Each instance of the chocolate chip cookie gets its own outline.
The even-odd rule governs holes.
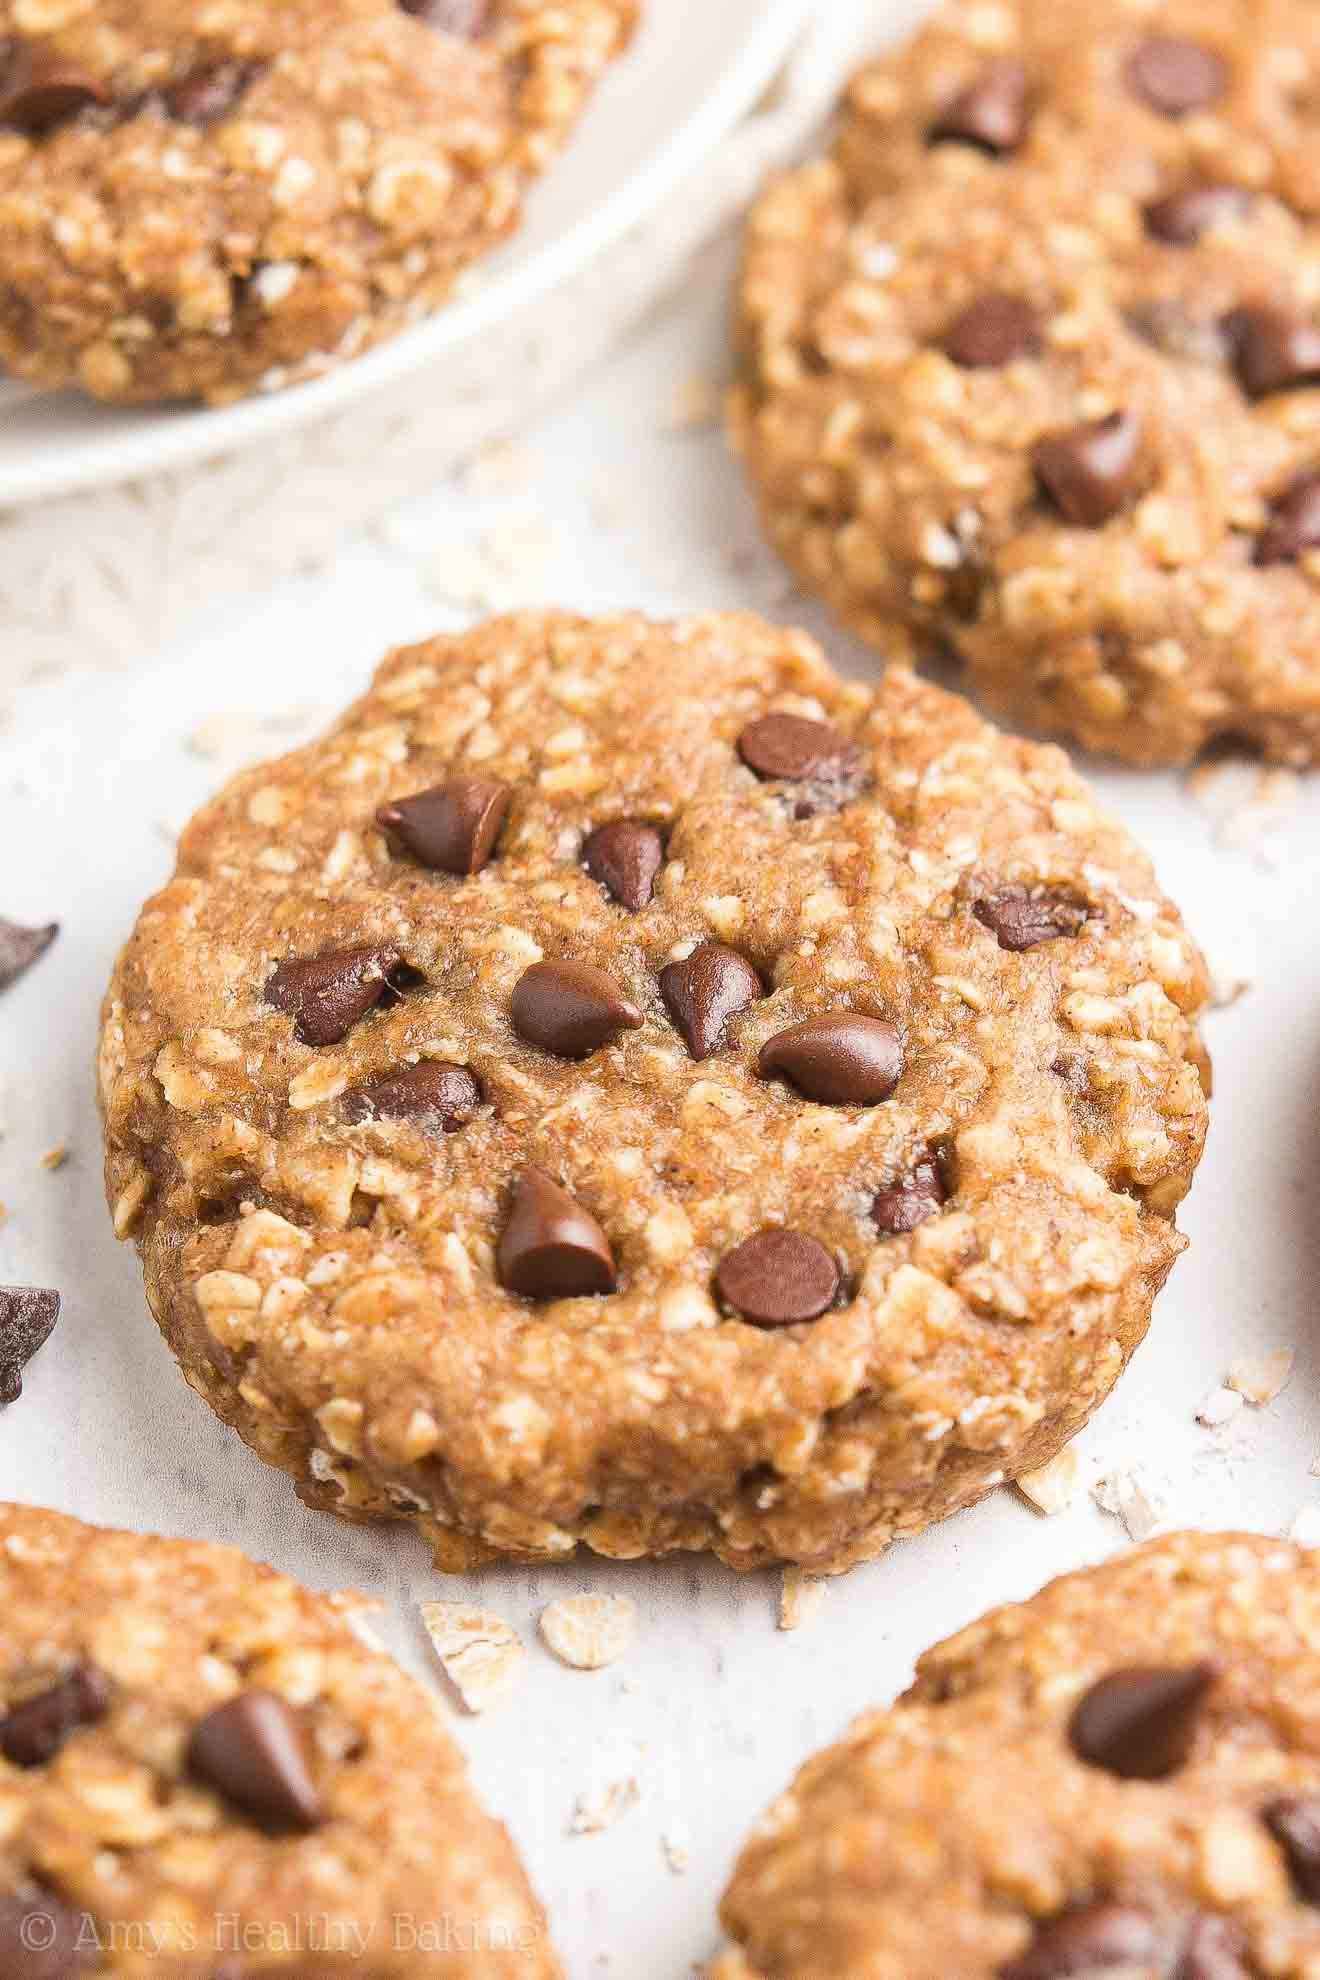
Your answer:
[[[108,400],[226,399],[318,373],[416,320],[446,299],[460,271],[514,228],[526,184],[550,162],[597,79],[628,37],[638,0],[220,0],[200,8],[186,0],[0,0],[0,362],[43,387],[75,385]]]
[[[49,1511],[0,1506],[0,1970],[7,1980],[74,1980],[83,1973],[167,1980],[243,1980],[277,1973],[293,1980],[422,1980],[555,1980],[562,1972],[508,1836],[474,1804],[462,1760],[428,1697],[353,1627],[353,1597],[317,1595],[228,1548],[99,1530]]]
[[[832,151],[769,189],[752,222],[741,289],[742,380],[735,402],[735,436],[758,487],[768,532],[799,574],[887,656],[952,651],[965,663],[970,686],[998,711],[1140,765],[1181,764],[1219,738],[1243,741],[1271,758],[1304,764],[1320,757],[1320,143],[1320,10],[1288,0],[966,0],[949,6],[900,53],[866,68],[852,84]]]
[[[105,1004],[101,1085],[115,1226],[140,1246],[152,1308],[194,1387],[317,1506],[412,1521],[445,1564],[711,1548],[738,1568],[782,1560],[841,1570],[1048,1458],[1118,1378],[1182,1243],[1172,1223],[1201,1151],[1206,1115],[1195,1021],[1206,991],[1201,960],[1143,858],[1055,752],[999,736],[965,704],[896,669],[878,690],[839,681],[807,637],[737,614],[674,624],[529,612],[392,655],[364,697],[321,742],[237,779],[184,833],[177,876],[143,911]]]
[[[929,1653],[899,1703],[858,1720],[840,1744],[812,1759],[762,1822],[738,1866],[721,1910],[732,1945],[709,1980],[1048,1980],[1108,1975],[1128,1980],[1309,1980],[1320,1968],[1320,1573],[1315,1553],[1257,1536],[1178,1534],[1054,1583],[1027,1604],[996,1611]]]

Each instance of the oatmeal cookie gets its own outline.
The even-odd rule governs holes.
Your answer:
[[[621,1558],[710,1547],[738,1568],[785,1560],[837,1571],[1041,1463],[1075,1432],[1120,1374],[1181,1245],[1172,1218],[1199,1158],[1206,1117],[1195,1018],[1206,992],[1201,960],[1142,856],[1094,804],[1060,753],[1001,737],[961,702],[896,669],[878,691],[840,682],[807,637],[737,614],[677,624],[529,612],[393,654],[357,706],[319,743],[241,776],[188,827],[175,880],[144,909],[105,1004],[101,1084],[115,1225],[140,1247],[151,1305],[191,1384],[315,1505],[412,1521],[451,1568],[499,1555],[553,1560],[581,1545]]]
[[[514,228],[526,184],[551,161],[595,82],[628,37],[638,0],[206,0],[0,0],[0,362],[42,387],[76,384],[100,398],[128,402],[200,397],[217,402],[317,373],[414,321],[447,298],[460,271]]]
[[[544,1921],[505,1831],[478,1808],[437,1706],[353,1625],[358,1597],[317,1595],[228,1548],[100,1530],[48,1511],[0,1506],[0,1970],[7,1980],[74,1980],[83,1973],[147,1980],[423,1980],[560,1980]]]
[[[963,0],[852,83],[833,151],[770,188],[753,219],[741,287],[742,376],[733,419],[773,539],[802,578],[887,655],[954,651],[972,687],[1000,712],[1142,766],[1184,763],[1217,739],[1241,740],[1273,759],[1307,764],[1320,750],[1320,7],[1268,0]]]
[[[1320,1968],[1320,1571],[1315,1553],[1258,1536],[1181,1534],[1154,1541],[1101,1567],[1056,1581],[1027,1604],[998,1610],[927,1654],[899,1703],[861,1718],[838,1745],[812,1759],[765,1817],[741,1858],[721,1910],[733,1946],[713,1968],[709,1980],[1100,1980],[1313,1980]]]

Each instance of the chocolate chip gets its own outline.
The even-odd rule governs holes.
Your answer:
[[[995,935],[1001,949],[1016,953],[1028,950],[1044,942],[1077,935],[1087,920],[1087,907],[1050,890],[1006,889],[997,894],[980,899],[972,906],[975,917]]]
[[[1205,182],[1189,184],[1144,207],[1144,218],[1147,229],[1154,237],[1172,245],[1194,245],[1208,232],[1229,221],[1244,217],[1252,208],[1252,195],[1244,188],[1228,183]]]
[[[1141,428],[1128,414],[1118,412],[1100,421],[1082,424],[1043,437],[1033,450],[1033,465],[1037,476],[1066,519],[1079,526],[1098,527],[1113,518],[1126,506],[1136,487]]]
[[[97,78],[79,64],[49,48],[29,43],[0,44],[0,126],[10,126],[32,137],[42,136],[93,104],[105,104],[109,99],[107,90]]]
[[[183,79],[166,92],[165,101],[170,114],[182,122],[196,127],[207,127],[220,121],[231,112],[259,73],[260,64],[230,60]]]
[[[583,848],[583,860],[588,872],[621,905],[635,912],[647,906],[652,899],[654,884],[664,862],[664,841],[654,827],[639,821],[621,820],[604,825],[591,834]]]
[[[588,964],[551,961],[533,965],[519,978],[512,995],[511,1012],[514,1028],[524,1041],[556,1056],[580,1060],[612,1042],[626,1031],[639,1029],[644,1021],[641,1010],[621,992],[609,974]]]
[[[616,1290],[617,1274],[611,1247],[599,1223],[540,1167],[524,1168],[515,1184],[510,1213],[498,1245],[497,1266],[500,1283],[508,1290],[535,1299],[547,1300],[604,1295]]]
[[[948,141],[967,142],[997,156],[1015,151],[1025,139],[1029,125],[1030,80],[1027,69],[1020,62],[1007,58],[992,62],[976,81],[954,98],[928,133],[931,143]]]
[[[0,1751],[13,1765],[27,1769],[44,1765],[52,1759],[75,1730],[98,1723],[109,1710],[111,1693],[107,1679],[95,1665],[87,1662],[77,1664],[68,1676],[48,1690],[24,1701],[0,1720]]]
[[[722,1047],[728,1025],[764,995],[764,986],[753,966],[734,950],[710,940],[699,945],[686,959],[666,965],[659,977],[662,998],[694,1061],[703,1061]]]
[[[792,1230],[772,1229],[755,1234],[724,1256],[716,1271],[716,1285],[719,1295],[740,1317],[753,1324],[767,1329],[815,1320],[833,1304],[839,1290],[840,1274],[831,1254],[812,1237]]]
[[[269,1690],[254,1688],[241,1693],[203,1718],[193,1729],[186,1752],[189,1769],[241,1811],[271,1833],[315,1830],[326,1820],[326,1811],[311,1774],[310,1743],[300,1718],[284,1698]]]
[[[1259,566],[1296,562],[1308,551],[1320,547],[1320,472],[1313,471],[1295,480],[1275,501],[1270,522],[1260,536],[1255,547],[1254,561]]]
[[[850,1012],[817,1014],[771,1037],[761,1049],[757,1067],[762,1078],[785,1077],[805,1098],[828,1105],[873,1106],[891,1098],[903,1071],[903,1047],[897,1028],[890,1022]]]
[[[50,924],[43,927],[29,928],[0,918],[0,992],[14,982],[39,958],[54,941],[59,931],[58,924]]]
[[[1241,307],[1224,320],[1238,378],[1249,397],[1258,398],[1320,382],[1320,328],[1309,318],[1269,305]]]
[[[996,368],[1040,350],[1041,322],[1035,309],[1021,298],[992,291],[981,296],[957,316],[943,335],[943,350],[955,364],[969,369]]]
[[[378,1003],[394,995],[393,979],[402,965],[398,952],[390,947],[363,945],[310,958],[288,960],[278,965],[265,986],[264,1001],[273,1008],[294,1015],[296,1036],[308,1046],[321,1047],[336,1044]]]
[[[462,38],[477,38],[490,26],[494,11],[493,0],[399,0],[402,9],[434,29]]]
[[[1255,1980],[1255,1970],[1250,1961],[1250,1949],[1245,1933],[1234,1919],[1205,1913],[1193,1922],[1175,1980]]]
[[[1265,1808],[1262,1819],[1286,1856],[1293,1883],[1301,1897],[1309,1904],[1320,1905],[1320,1796],[1296,1796],[1278,1799]]]
[[[476,780],[453,780],[381,807],[375,816],[396,850],[402,848],[426,868],[464,877],[477,873],[491,858],[513,794],[509,784]]]
[[[1194,315],[1182,302],[1167,299],[1135,301],[1124,310],[1124,320],[1129,330],[1154,348],[1170,356],[1205,365],[1222,366],[1232,355],[1231,340],[1222,321]]]
[[[742,760],[759,777],[767,781],[844,783],[861,775],[862,755],[852,742],[829,724],[786,713],[773,713],[750,723],[740,734],[737,745]]]
[[[1231,74],[1227,63],[1217,51],[1199,42],[1182,37],[1155,34],[1145,39],[1131,53],[1123,71],[1128,88],[1134,96],[1162,115],[1178,118],[1213,105],[1227,92]]]
[[[917,1163],[907,1176],[877,1193],[872,1205],[872,1217],[880,1233],[886,1237],[909,1233],[942,1209],[947,1199],[947,1192],[939,1164],[929,1158]]]
[[[16,1893],[0,1893],[0,1973],[8,1980],[70,1980],[101,1965],[94,1921],[47,1892],[38,1892],[27,1898]]]
[[[1133,1667],[1116,1671],[1089,1688],[1070,1717],[1068,1732],[1072,1749],[1083,1762],[1125,1779],[1159,1781],[1178,1771],[1189,1759],[1205,1702],[1219,1675],[1215,1665],[1204,1663],[1183,1667]]]
[[[22,1371],[53,1331],[60,1314],[61,1295],[55,1290],[23,1287],[0,1286],[0,1406],[14,1402],[22,1393]]]
[[[465,1066],[425,1060],[344,1093],[343,1107],[346,1118],[355,1124],[380,1119],[406,1119],[427,1134],[453,1133],[469,1123],[483,1103],[483,1091],[477,1079]]]
[[[1000,1969],[999,1980],[1066,1980],[1066,1976],[1098,1974],[1111,1967],[1148,1966],[1162,1957],[1161,1938],[1151,1917],[1134,1907],[1110,1902],[1099,1902],[1072,1909],[1038,1927],[1032,1943],[1020,1957]]]

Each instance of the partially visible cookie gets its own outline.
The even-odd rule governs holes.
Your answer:
[[[215,0],[0,0],[0,362],[41,386],[75,385],[108,400],[225,399],[320,372],[417,319],[446,299],[459,272],[515,226],[526,184],[552,160],[592,87],[629,35],[638,0]]]
[[[967,665],[969,686],[1016,719],[1142,765],[1183,763],[1218,738],[1242,739],[1272,758],[1306,764],[1320,756],[1320,14],[1291,0],[953,0],[904,50],[865,69],[852,84],[833,151],[770,188],[752,220],[741,292],[742,382],[735,423],[771,536],[802,578],[888,656],[952,649]]]
[[[74,1980],[83,1973],[166,1980],[348,1980],[556,1980],[560,1973],[541,1914],[505,1831],[478,1808],[437,1705],[352,1626],[357,1597],[316,1595],[229,1548],[95,1529],[53,1512],[0,1506],[0,1971],[7,1980]]]
[[[1314,1980],[1320,1961],[1320,1580],[1316,1556],[1285,1542],[1240,1535],[1177,1534],[1132,1551],[1102,1567],[1058,1580],[1025,1605],[997,1610],[922,1658],[913,1687],[891,1708],[861,1718],[838,1745],[812,1759],[767,1814],[743,1854],[721,1908],[732,1946],[710,1973],[717,1980],[1066,1980]]]
[[[185,832],[176,879],[145,908],[105,1003],[101,1082],[115,1227],[140,1246],[152,1306],[192,1385],[316,1505],[412,1521],[446,1564],[712,1548],[737,1568],[781,1560],[841,1570],[1044,1461],[1076,1430],[1121,1374],[1182,1243],[1172,1221],[1203,1147],[1202,962],[1144,858],[1095,804],[1060,754],[1000,736],[963,703],[895,670],[877,691],[840,681],[806,637],[736,614],[678,623],[529,612],[393,654],[364,698],[318,743],[239,777]]]

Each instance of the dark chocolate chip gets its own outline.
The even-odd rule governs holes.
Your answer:
[[[662,998],[693,1059],[701,1062],[722,1047],[728,1024],[764,995],[764,985],[752,965],[734,950],[710,940],[699,945],[686,959],[666,965],[659,978]]]
[[[509,784],[476,780],[453,780],[379,808],[376,819],[396,850],[401,848],[426,868],[465,878],[487,865],[494,851],[513,794]]]
[[[787,713],[773,713],[750,723],[740,734],[737,745],[742,760],[759,777],[767,781],[842,783],[861,775],[862,755],[852,742],[829,724]]]
[[[1024,889],[1008,889],[976,901],[973,908],[975,917],[995,935],[1001,949],[1015,953],[1026,951],[1044,942],[1077,935],[1086,921],[1088,912],[1085,906],[1049,890],[1030,892]]]
[[[1255,547],[1254,560],[1258,566],[1296,562],[1308,551],[1320,547],[1320,471],[1313,471],[1293,481],[1275,501],[1270,521],[1260,536]]]
[[[1213,229],[1229,221],[1244,217],[1252,208],[1252,195],[1244,188],[1228,183],[1203,182],[1189,184],[1151,203],[1144,208],[1145,225],[1152,236],[1170,245],[1193,245]]]
[[[310,958],[288,960],[278,965],[265,986],[264,1001],[273,1008],[294,1015],[296,1037],[314,1048],[338,1044],[377,1003],[394,995],[392,979],[402,963],[397,951],[389,947],[363,945]]]
[[[105,86],[84,67],[52,49],[37,44],[0,42],[0,125],[15,128],[32,137],[42,136],[92,105],[106,103],[109,99]]]
[[[70,1736],[80,1728],[98,1723],[109,1710],[111,1694],[108,1680],[96,1666],[85,1661],[75,1666],[68,1676],[44,1692],[25,1700],[0,1721],[0,1751],[13,1765],[27,1769],[44,1765],[54,1757]]]
[[[1269,305],[1245,306],[1230,313],[1225,322],[1235,368],[1244,390],[1254,399],[1320,382],[1320,327],[1309,318]]]
[[[0,1972],[6,1980],[70,1980],[101,1965],[95,1921],[47,1892],[35,1892],[30,1897],[8,1892],[0,1895]]]
[[[61,1295],[53,1289],[0,1286],[0,1406],[14,1402],[22,1393],[22,1371],[53,1331],[60,1314]]]
[[[238,61],[228,61],[184,78],[166,92],[165,101],[169,112],[181,122],[198,127],[208,127],[224,119],[236,106],[259,72],[260,64]]]
[[[1013,152],[1021,145],[1028,132],[1031,88],[1028,72],[1022,63],[1006,57],[990,64],[977,80],[955,97],[929,132],[931,143],[950,141],[970,143],[996,156]]]
[[[933,1159],[922,1159],[908,1175],[877,1193],[872,1205],[872,1217],[880,1233],[886,1237],[909,1233],[942,1209],[947,1199],[947,1191],[939,1165]]]
[[[519,979],[512,994],[511,1013],[514,1027],[521,1039],[544,1051],[569,1059],[582,1059],[614,1041],[626,1031],[640,1029],[644,1015],[605,972],[588,964],[548,961],[531,966]]]
[[[523,1169],[515,1184],[510,1213],[498,1245],[497,1266],[500,1283],[508,1290],[535,1299],[548,1300],[609,1294],[617,1288],[617,1273],[612,1251],[600,1224],[539,1166]]]
[[[326,1821],[326,1811],[312,1776],[310,1742],[301,1719],[284,1698],[269,1690],[254,1688],[241,1693],[203,1718],[194,1728],[188,1742],[187,1761],[191,1771],[258,1824],[271,1832],[307,1832]]]
[[[1276,1800],[1263,1810],[1263,1819],[1270,1832],[1282,1848],[1287,1859],[1293,1883],[1301,1897],[1309,1904],[1320,1905],[1320,1796],[1294,1796]]]
[[[1216,104],[1228,89],[1231,72],[1225,59],[1214,49],[1200,42],[1179,36],[1157,34],[1147,37],[1133,51],[1125,64],[1124,75],[1130,92],[1154,111],[1175,119]]]
[[[716,1286],[722,1300],[747,1322],[767,1329],[815,1320],[832,1305],[839,1291],[840,1277],[836,1263],[827,1250],[812,1237],[792,1230],[769,1229],[752,1236],[724,1256],[716,1271]]]
[[[1219,1674],[1214,1664],[1202,1663],[1183,1667],[1133,1667],[1115,1671],[1092,1686],[1080,1700],[1069,1719],[1069,1739],[1074,1752],[1084,1762],[1125,1779],[1154,1781],[1167,1778],[1185,1765],[1192,1751],[1204,1706]]]
[[[807,1099],[826,1104],[874,1107],[892,1096],[903,1071],[903,1047],[897,1027],[887,1021],[851,1012],[818,1014],[771,1037],[761,1049],[757,1068],[763,1078],[784,1077]]]
[[[426,1060],[345,1092],[342,1105],[347,1119],[355,1124],[380,1119],[404,1119],[429,1134],[452,1133],[469,1123],[483,1103],[483,1091],[477,1079],[465,1066]]]
[[[604,825],[591,834],[583,848],[583,860],[588,872],[620,904],[634,913],[646,907],[652,899],[655,882],[664,861],[664,842],[658,830],[641,821],[621,820]]]
[[[1234,1919],[1204,1913],[1193,1922],[1181,1960],[1176,1970],[1175,1980],[1255,1980],[1255,1970],[1251,1962],[1249,1945],[1245,1933]]]
[[[991,291],[978,298],[957,316],[943,335],[943,352],[957,365],[970,369],[997,368],[1040,350],[1041,320],[1032,305],[1017,296]]]
[[[59,931],[58,924],[50,924],[43,927],[29,928],[0,918],[0,991],[4,990],[38,960],[55,939]]]
[[[1000,1969],[999,1980],[1066,1980],[1066,1976],[1099,1974],[1112,1967],[1147,1966],[1162,1958],[1162,1939],[1151,1917],[1134,1907],[1113,1902],[1099,1902],[1075,1908],[1039,1926],[1031,1944],[1020,1957]]]
[[[1083,527],[1099,527],[1121,512],[1136,491],[1141,429],[1131,416],[1119,411],[1100,421],[1084,423],[1043,437],[1032,452],[1036,475],[1067,521]]]
[[[488,29],[493,19],[494,0],[398,0],[404,11],[436,30],[464,38],[475,39]]]

